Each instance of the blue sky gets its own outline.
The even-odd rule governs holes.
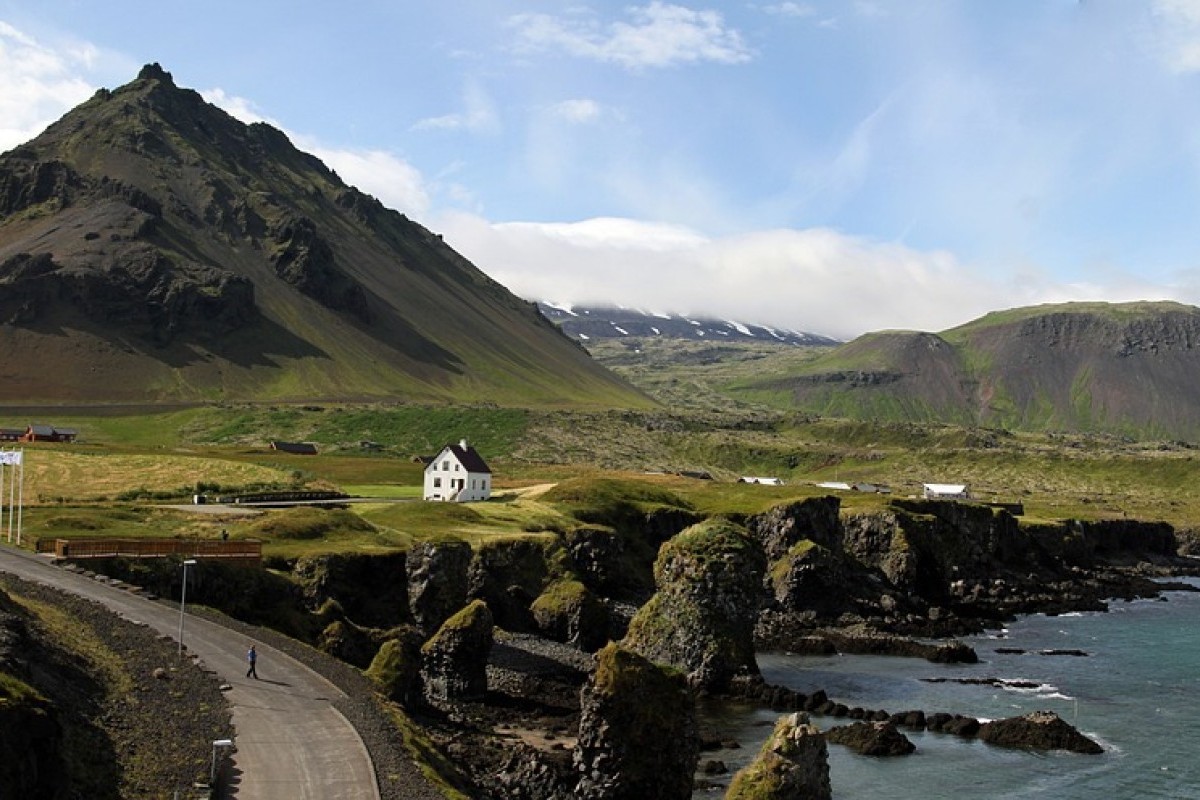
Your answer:
[[[938,0],[558,3],[493,0],[325,3],[0,0],[0,150],[29,138],[97,88],[122,85],[152,60],[242,120],[269,120],[351,182],[438,232],[486,272],[522,296],[564,303],[613,302],[654,311],[703,314],[847,337],[882,328],[943,329],[999,308],[1069,300],[1171,299],[1200,303],[1200,0]]]

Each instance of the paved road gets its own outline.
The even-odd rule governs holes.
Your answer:
[[[240,800],[379,800],[380,795],[371,759],[358,733],[331,703],[344,694],[332,684],[291,657],[257,642],[259,680],[245,677],[244,655],[249,643],[244,635],[189,614],[184,624],[184,640],[188,650],[201,658],[205,665],[233,687],[227,694],[231,706],[236,745],[232,794]],[[179,633],[179,610],[49,565],[45,558],[0,545],[0,570],[98,601],[129,620],[143,623],[174,639]]]

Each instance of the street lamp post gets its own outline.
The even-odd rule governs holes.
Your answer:
[[[220,739],[212,741],[212,759],[210,773],[210,789],[215,792],[216,788],[217,772],[217,758],[219,749],[232,747],[234,743],[231,739]]]
[[[182,582],[179,625],[178,644],[178,653],[182,657],[183,649],[183,639],[186,597],[188,571],[188,567],[196,565],[197,561],[194,559],[187,559],[182,562]]]

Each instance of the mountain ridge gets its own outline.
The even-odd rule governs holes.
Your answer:
[[[834,416],[917,422],[946,422],[1024,430],[1101,432],[1156,438],[1200,438],[1200,409],[1193,400],[1200,389],[1200,308],[1166,301],[1129,303],[1068,303],[1028,307],[993,313],[940,333],[889,331],[866,334],[808,362],[786,377],[752,382],[753,389],[769,389],[785,395],[792,408]]]
[[[245,125],[175,83],[168,72],[151,63],[133,81],[112,91],[103,88],[32,140],[0,156],[0,347],[16,356],[0,367],[0,403],[77,403],[347,400],[405,400],[557,405],[647,406],[648,398],[600,366],[538,313],[536,307],[511,294],[422,226],[347,184],[315,157],[294,148],[284,133],[264,123]]]
[[[702,315],[659,313],[613,305],[566,305],[537,300],[540,312],[574,339],[585,343],[593,339],[647,337],[655,337],[717,341],[753,341],[795,345],[834,346],[841,341],[818,334]]]

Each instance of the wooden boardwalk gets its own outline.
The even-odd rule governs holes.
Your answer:
[[[258,541],[222,541],[202,539],[105,538],[38,539],[37,548],[39,553],[51,553],[58,558],[75,560],[80,559],[123,557],[136,558],[163,558],[173,556],[210,560],[235,560],[241,562],[262,563],[262,543]]]

